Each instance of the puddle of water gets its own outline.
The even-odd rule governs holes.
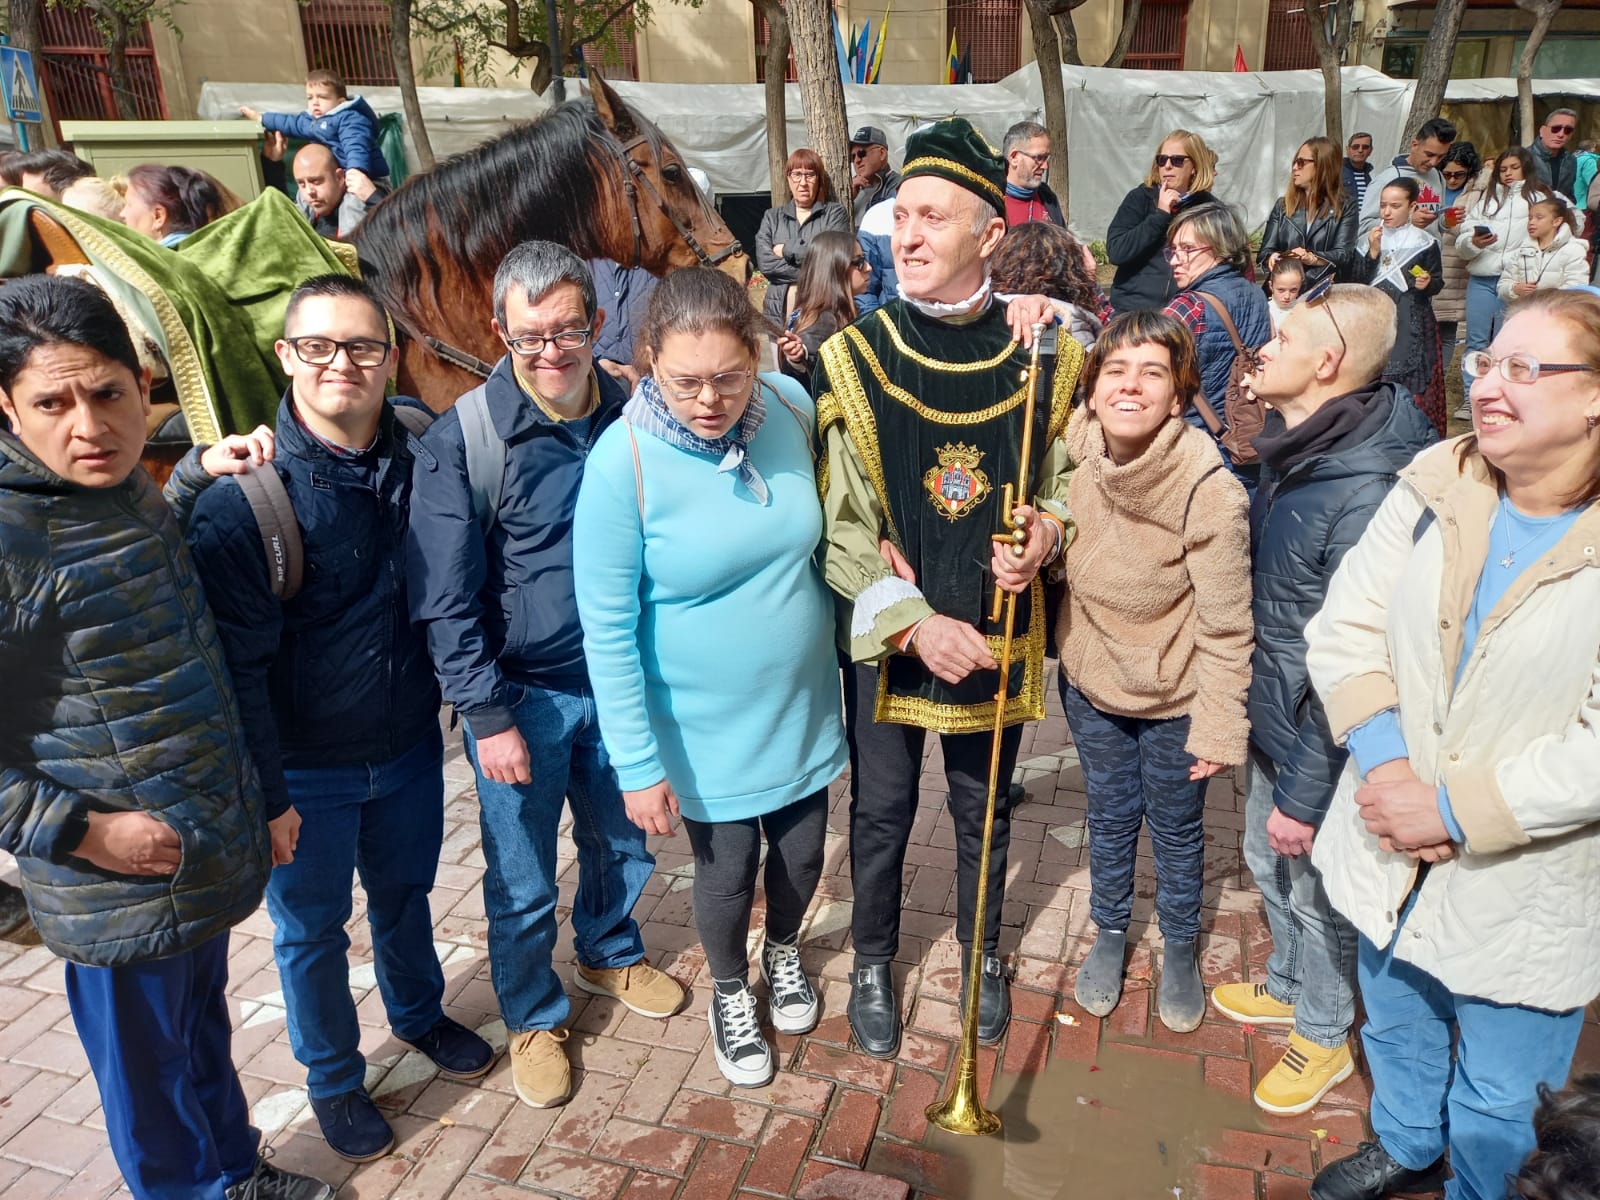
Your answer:
[[[964,1137],[936,1132],[928,1144],[964,1162],[968,1196],[1012,1200],[1064,1200],[1100,1196],[1131,1200],[1166,1200],[1195,1195],[1189,1181],[1206,1145],[1216,1145],[1223,1131],[1258,1129],[1252,1104],[1205,1087],[1200,1058],[1192,1058],[1193,1066],[1137,1045],[1103,1044],[1095,1064],[1053,1060],[1042,1073],[998,1076],[986,1104],[1000,1114],[1004,1123],[1000,1137]]]

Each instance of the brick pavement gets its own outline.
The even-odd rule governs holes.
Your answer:
[[[1090,935],[1082,778],[1054,697],[1050,716],[1023,735],[1028,801],[1015,813],[1002,950],[1015,970],[1015,1017],[1003,1044],[979,1053],[979,1082],[1008,1121],[1005,1142],[930,1136],[921,1110],[941,1092],[954,1057],[959,959],[953,938],[955,842],[942,806],[936,747],[909,852],[899,980],[909,1026],[898,1062],[878,1062],[851,1049],[845,1017],[851,901],[843,785],[835,786],[824,878],[802,939],[804,960],[822,979],[824,1019],[810,1036],[778,1038],[781,1070],[767,1089],[731,1089],[713,1063],[704,1016],[710,984],[692,924],[690,852],[682,834],[656,841],[658,868],[637,911],[652,958],[693,990],[686,1012],[660,1023],[572,989],[576,1095],[565,1108],[537,1112],[516,1102],[505,1060],[477,1087],[439,1079],[424,1058],[394,1042],[384,1026],[359,895],[349,934],[370,1089],[392,1119],[399,1141],[393,1155],[358,1168],[331,1155],[316,1130],[288,1043],[265,909],[234,930],[231,955],[236,1058],[255,1117],[279,1163],[341,1183],[340,1200],[529,1200],[745,1200],[787,1195],[813,1200],[952,1200],[965,1196],[1087,1197],[1198,1200],[1303,1199],[1311,1173],[1361,1140],[1369,1088],[1358,1074],[1305,1118],[1269,1119],[1247,1104],[1251,1085],[1281,1054],[1283,1036],[1209,1017],[1193,1035],[1171,1035],[1153,1016],[1151,998],[1161,952],[1151,921],[1154,873],[1146,842],[1141,851],[1134,925],[1144,925],[1122,1006],[1103,1023],[1080,1012],[1069,998],[1072,968],[1087,952]],[[8,1200],[125,1198],[105,1141],[96,1093],[67,1012],[61,966],[47,951],[0,942],[0,1194]],[[488,972],[476,803],[470,769],[455,738],[448,752],[446,841],[432,908],[451,1014],[504,1046]],[[1208,789],[1204,969],[1208,984],[1259,973],[1269,945],[1263,915],[1239,858],[1243,803],[1236,780],[1222,776]],[[562,837],[561,896],[568,906],[577,882],[572,843]],[[1580,1046],[1580,1064],[1600,1068],[1600,1030],[1590,1019]],[[570,943],[563,945],[559,970],[570,977]]]

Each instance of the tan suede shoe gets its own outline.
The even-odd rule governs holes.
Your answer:
[[[548,1108],[564,1104],[571,1096],[571,1070],[564,1048],[569,1032],[563,1029],[537,1029],[511,1035],[509,1047],[514,1089],[523,1103],[534,1108]]]
[[[684,989],[670,976],[642,960],[629,966],[614,969],[592,968],[576,964],[573,981],[576,987],[592,994],[615,998],[632,1011],[643,1016],[660,1019],[670,1017],[682,1007],[685,999]]]

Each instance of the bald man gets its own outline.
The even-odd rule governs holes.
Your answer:
[[[330,239],[345,240],[354,229],[341,223],[341,204],[348,190],[371,206],[380,192],[363,172],[352,172],[347,176],[328,147],[315,143],[304,145],[293,157],[292,170],[298,194],[295,202],[318,234]],[[283,166],[287,138],[281,133],[270,133],[266,136],[263,154],[267,182],[286,191]]]

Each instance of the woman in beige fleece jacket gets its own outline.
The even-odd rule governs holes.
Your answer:
[[[1182,418],[1184,408],[1201,387],[1195,346],[1187,327],[1164,313],[1134,311],[1109,323],[1085,367],[1088,400],[1071,418],[1065,436],[1076,465],[1068,498],[1078,532],[1065,560],[1068,593],[1058,623],[1063,702],[1086,781],[1091,868],[1091,913],[1099,935],[1074,985],[1078,1003],[1097,1017],[1111,1013],[1121,996],[1138,832],[1148,819],[1158,875],[1156,908],[1166,947],[1157,1003],[1162,1022],[1179,1033],[1197,1028],[1205,1007],[1196,954],[1201,901],[1204,792],[1208,778],[1247,759],[1246,705],[1253,638],[1247,496],[1208,435]]]

